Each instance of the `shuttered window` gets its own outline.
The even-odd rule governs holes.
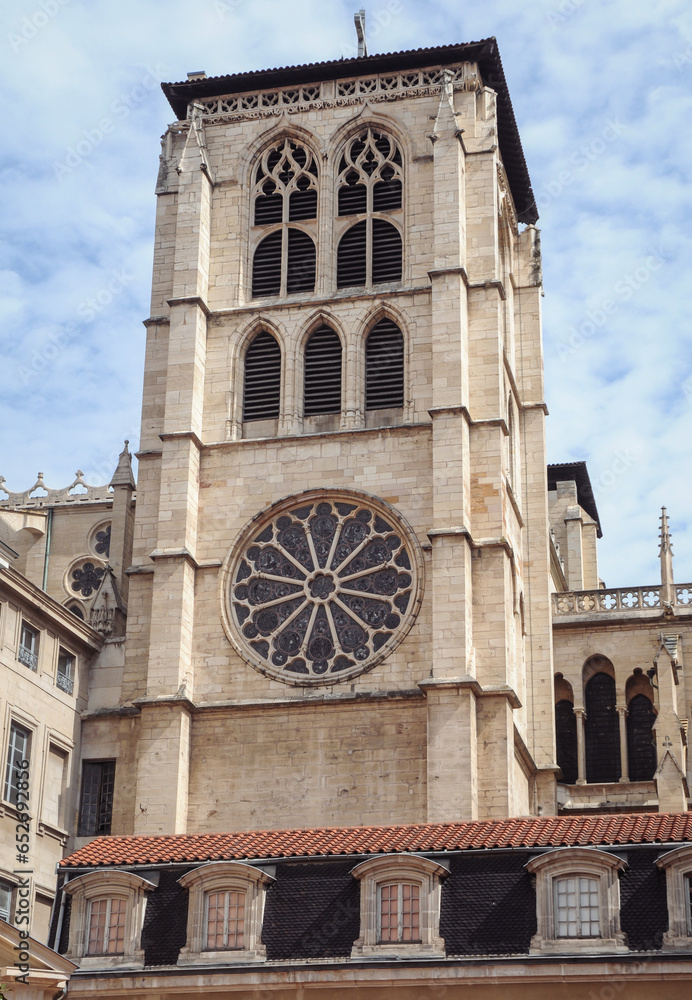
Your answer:
[[[627,729],[629,777],[631,781],[643,781],[652,780],[657,766],[657,757],[653,734],[653,727],[656,716],[650,699],[643,693],[631,698],[628,706]]]
[[[314,291],[316,276],[316,225],[318,202],[318,170],[314,157],[306,148],[288,139],[284,139],[279,144],[264,151],[256,168],[253,192],[253,226],[259,230],[254,237],[255,247],[252,266],[252,297],[276,296]],[[272,229],[265,236],[261,229]],[[298,227],[289,223],[300,223]]]
[[[394,141],[382,133],[369,129],[350,141],[340,161],[338,187],[338,218],[344,220],[348,217],[361,217],[340,234],[337,251],[337,284],[338,288],[361,287],[401,281],[403,249],[401,234],[402,212],[403,171],[401,154]]]
[[[585,686],[585,737],[586,781],[592,783],[602,783],[617,782],[621,774],[619,723],[616,707],[615,680],[608,674],[600,672],[593,675]]]
[[[366,410],[372,410],[397,407],[402,407],[404,400],[404,345],[403,336],[398,326],[391,319],[383,319],[374,326],[367,337],[365,350],[366,370]]]
[[[245,357],[243,407],[243,421],[253,420],[275,418],[279,416],[280,408],[281,368],[281,350],[275,338],[269,332],[263,331],[255,336],[248,349]]]
[[[311,336],[306,346],[305,352],[304,415],[309,416],[336,413],[341,411],[341,385],[342,351],[341,343],[336,333],[327,326],[321,326]]]

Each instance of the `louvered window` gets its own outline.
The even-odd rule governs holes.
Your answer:
[[[341,411],[341,385],[342,351],[341,343],[336,333],[328,327],[322,325],[311,336],[306,346],[305,353],[304,414],[308,416],[336,413]]]
[[[404,345],[403,336],[397,325],[391,319],[383,319],[374,326],[367,337],[365,350],[366,358],[366,410],[402,407],[404,399]]]
[[[275,418],[279,416],[280,408],[281,366],[281,350],[275,338],[269,332],[263,331],[255,336],[248,349],[245,358],[243,406],[243,421]]]
[[[631,781],[641,781],[652,780],[657,766],[657,758],[652,729],[656,718],[651,701],[644,693],[632,697],[628,706],[627,729],[629,777]]]
[[[401,280],[403,251],[401,234],[403,169],[401,153],[392,139],[382,133],[369,129],[350,141],[339,164],[338,199],[338,215],[341,220],[361,216],[353,225],[342,225],[337,254],[337,286],[341,288],[352,287],[368,287],[374,284],[397,282]]]
[[[316,276],[316,228],[318,193],[317,187],[318,171],[314,158],[309,150],[286,138],[275,146],[265,150],[255,172],[253,195],[253,220],[256,231],[252,270],[252,297],[285,295],[314,291]]]
[[[586,780],[591,783],[617,782],[621,774],[621,765],[618,715],[616,709],[615,680],[608,674],[600,672],[593,675],[585,686],[585,736]]]

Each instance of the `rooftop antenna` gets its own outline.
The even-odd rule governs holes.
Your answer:
[[[360,9],[360,11],[354,15],[354,21],[356,29],[358,41],[358,58],[367,56],[367,46],[365,32],[365,24],[366,14],[365,9]]]

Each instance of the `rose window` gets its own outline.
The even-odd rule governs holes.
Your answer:
[[[321,491],[284,500],[250,524],[226,565],[224,619],[229,637],[242,656],[261,671],[289,683],[301,685],[333,683],[370,669],[400,643],[414,620],[420,600],[420,560],[417,542],[399,515],[382,502],[360,494],[342,492],[326,495]]]

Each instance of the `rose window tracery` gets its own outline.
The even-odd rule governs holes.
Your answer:
[[[399,515],[384,503],[361,494],[342,492],[325,495],[322,491],[285,500],[249,525],[227,565],[224,577],[224,618],[229,637],[243,657],[264,672],[293,684],[333,683],[372,668],[401,641],[413,622],[420,600],[420,558],[417,542]]]

